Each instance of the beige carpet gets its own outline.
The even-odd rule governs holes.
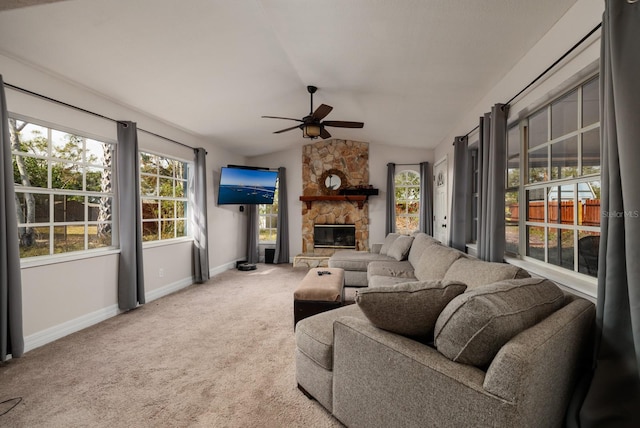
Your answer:
[[[316,427],[338,427],[342,425],[314,401],[308,399],[296,389],[294,358],[295,341],[292,322],[292,293],[307,271],[290,265],[259,265],[257,271],[243,272],[231,270],[218,275],[205,284],[195,285],[27,353],[23,357],[0,365],[0,402],[22,396],[22,402],[0,418],[0,426],[15,427]],[[0,404],[0,415],[10,407],[10,403]]]

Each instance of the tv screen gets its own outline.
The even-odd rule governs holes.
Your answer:
[[[220,183],[218,191],[218,205],[231,204],[273,204],[276,182],[279,172],[262,169],[255,169],[235,167],[223,167],[221,170]]]

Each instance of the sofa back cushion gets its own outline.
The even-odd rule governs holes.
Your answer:
[[[454,298],[444,309],[437,319],[434,332],[434,343],[438,351],[453,361],[476,366],[482,368],[488,366],[501,347],[516,335],[541,321],[564,304],[564,294],[552,281],[540,278],[526,278],[524,279],[508,280],[486,285],[479,286]]]
[[[465,291],[466,285],[457,281],[436,281],[407,282],[392,286],[373,288],[366,288],[357,290],[355,299],[357,304],[372,324],[379,328],[402,335],[423,338],[431,338],[436,320],[443,309],[452,299]]]
[[[422,254],[427,247],[433,245],[439,245],[441,241],[439,241],[425,233],[417,233],[414,238],[408,257],[408,260],[414,268],[418,263]]]
[[[412,245],[414,238],[410,236],[402,235],[395,239],[391,246],[387,252],[388,257],[392,257],[398,261],[406,260]]]
[[[395,240],[401,235],[397,233],[389,233],[385,238],[385,239],[380,249],[379,254],[383,255],[387,255],[388,251]]]
[[[445,279],[460,281],[466,284],[469,290],[481,285],[488,284],[504,280],[531,277],[527,271],[515,266],[505,263],[493,263],[465,257],[457,260],[451,265],[444,276]]]
[[[414,267],[414,275],[418,280],[423,281],[438,279],[443,279],[450,266],[458,259],[464,256],[462,252],[446,246],[438,245],[432,245],[425,248],[418,262]]]

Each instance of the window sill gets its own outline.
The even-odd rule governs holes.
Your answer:
[[[111,247],[105,249],[83,252],[72,253],[33,257],[26,259],[21,259],[20,264],[21,269],[31,268],[36,267],[54,264],[72,262],[86,259],[106,256],[120,253],[120,249]]]
[[[159,247],[184,243],[193,241],[193,237],[183,237],[179,238],[169,239],[163,240],[149,241],[143,242],[143,249]]]
[[[505,261],[510,264],[517,266],[526,270],[533,275],[546,278],[554,282],[571,292],[594,302],[597,300],[597,279],[581,274],[554,267],[545,263],[541,263],[526,259],[521,259],[513,257],[505,257]]]

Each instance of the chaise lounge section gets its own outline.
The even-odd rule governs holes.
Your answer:
[[[382,244],[372,244],[370,251],[340,250],[330,257],[328,263],[329,267],[342,268],[345,272],[345,286],[358,287],[365,287],[371,285],[371,275],[377,275],[410,279],[416,279],[414,273],[414,267],[418,262],[425,248],[432,245],[440,245],[439,241],[424,233],[420,233],[415,236],[407,236],[394,233],[390,233]],[[371,270],[371,266],[377,266],[376,270]]]

